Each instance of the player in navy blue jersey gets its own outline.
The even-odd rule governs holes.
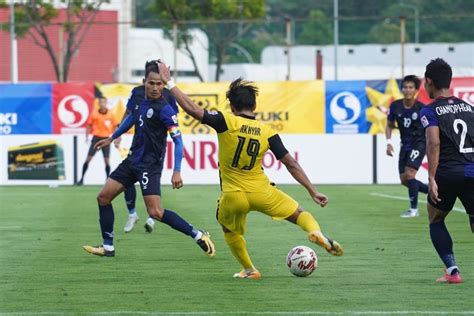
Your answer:
[[[129,215],[124,228],[124,232],[128,233],[132,231],[139,218],[135,208],[136,196],[136,191],[135,184],[125,189],[124,194],[125,200],[127,207]],[[133,89],[129,98],[127,102],[126,109],[122,121],[133,111],[135,107],[140,105],[145,99],[145,86],[141,85]],[[175,111],[178,112],[178,109],[175,98],[173,96],[167,89],[163,89],[162,94],[163,96],[168,102]],[[154,228],[155,222],[153,218],[149,216],[145,222],[144,227],[146,232],[151,233]],[[120,148],[121,139],[119,136],[114,142],[115,147],[118,149]]]
[[[471,229],[474,233],[474,107],[461,99],[451,96],[449,89],[452,76],[451,67],[443,59],[439,58],[431,61],[426,67],[425,76],[425,88],[431,98],[435,100],[421,111],[421,121],[426,130],[428,165],[429,163],[429,184],[428,209],[430,228],[430,236],[435,249],[446,267],[444,276],[436,280],[439,282],[461,283],[460,270],[456,264],[453,248],[453,242],[445,224],[445,218],[452,209],[457,198],[459,198],[469,216]]]
[[[386,154],[393,157],[394,149],[391,141],[392,131],[395,127],[400,130],[401,146],[399,156],[398,167],[401,183],[408,188],[408,192],[410,201],[410,209],[400,215],[402,218],[419,217],[419,212],[417,207],[418,201],[418,192],[428,193],[428,186],[420,181],[416,179],[416,174],[420,166],[425,155],[425,142],[424,129],[420,122],[420,112],[424,104],[415,99],[420,86],[420,81],[415,75],[408,75],[403,78],[402,83],[402,92],[405,98],[394,101],[390,106],[387,122],[386,133],[387,145]]]
[[[158,72],[157,63],[154,61],[147,64],[144,82],[146,94],[146,99],[132,110],[112,136],[97,143],[96,149],[109,145],[117,138],[135,125],[135,133],[128,157],[115,169],[98,195],[97,199],[99,206],[99,219],[103,242],[101,246],[84,246],[85,250],[93,255],[112,257],[116,255],[113,243],[114,233],[113,229],[114,219],[112,200],[127,188],[139,181],[148,214],[154,219],[163,222],[178,231],[193,238],[204,252],[212,258],[215,254],[215,248],[207,232],[196,229],[176,213],[161,206],[161,175],[166,149],[166,142],[167,134],[170,134],[175,145],[175,161],[172,182],[173,188],[182,188],[180,170],[183,153],[183,145],[177,119],[177,112],[162,95],[164,85]]]

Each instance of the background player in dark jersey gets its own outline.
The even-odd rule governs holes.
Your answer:
[[[418,192],[428,193],[428,186],[415,178],[419,168],[425,155],[425,142],[424,129],[420,122],[420,112],[424,104],[415,99],[420,86],[420,81],[415,75],[408,75],[402,79],[402,92],[405,98],[394,101],[390,106],[387,122],[386,133],[387,143],[386,154],[393,157],[394,149],[391,140],[392,130],[397,127],[400,131],[401,145],[400,149],[398,166],[401,183],[408,188],[410,203],[410,209],[400,215],[402,218],[406,218],[419,216],[417,205],[418,203]]]
[[[151,217],[164,223],[178,231],[193,238],[204,252],[211,257],[215,255],[214,246],[207,232],[201,231],[196,229],[176,213],[161,206],[161,190],[160,186],[161,176],[166,149],[167,132],[170,134],[175,144],[175,164],[172,179],[173,188],[182,188],[182,180],[180,174],[180,169],[183,152],[182,138],[178,126],[177,113],[162,95],[164,85],[160,78],[156,62],[151,62],[146,68],[144,81],[146,94],[146,98],[139,106],[135,107],[112,136],[97,143],[97,149],[109,145],[115,139],[135,125],[135,132],[129,155],[117,168],[111,175],[97,197],[99,208],[99,219],[103,240],[103,245],[97,246],[84,246],[85,251],[95,255],[111,257],[115,256],[113,241],[114,234],[113,230],[114,216],[112,200],[126,188],[139,181],[141,186],[142,193],[148,213]]]
[[[125,189],[124,196],[128,211],[129,215],[124,228],[124,232],[128,233],[132,231],[139,218],[135,208],[136,202],[136,191],[135,184]],[[131,113],[132,113],[135,107],[140,105],[145,99],[145,86],[141,85],[133,89],[129,98],[127,102],[126,110],[122,119],[122,123],[126,117]],[[162,95],[168,102],[175,111],[178,112],[178,110],[175,99],[172,95],[167,89],[163,89]],[[148,217],[144,225],[145,231],[149,233],[153,231],[155,225],[155,221],[152,217]],[[114,145],[120,150],[121,137],[119,137],[114,141]]]
[[[471,229],[474,233],[474,107],[462,100],[450,95],[449,88],[452,76],[452,69],[443,59],[439,58],[431,61],[426,67],[425,78],[425,88],[431,98],[436,100],[423,109],[421,113],[421,120],[426,130],[428,165],[429,163],[429,184],[428,209],[431,240],[438,254],[445,265],[446,269],[445,274],[437,282],[462,283],[460,271],[456,264],[453,248],[453,242],[445,224],[445,218],[453,208],[456,198],[460,199],[469,216]]]

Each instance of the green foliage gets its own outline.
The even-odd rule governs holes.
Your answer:
[[[421,42],[444,42],[473,41],[474,17],[474,1],[468,0],[403,0],[399,1],[387,0],[370,1],[370,6],[366,0],[339,0],[339,40],[342,44],[390,43],[399,41],[399,34],[395,36],[396,30],[399,26],[399,16],[404,15],[406,19],[406,33],[408,41],[413,41],[415,37],[415,6],[419,13],[419,34]],[[327,0],[310,1],[304,0],[266,0],[264,16],[268,19],[276,20],[280,22],[253,23],[248,32],[238,37],[234,42],[245,48],[252,56],[255,61],[259,61],[261,49],[269,45],[281,45],[285,42],[284,23],[285,18],[295,19],[294,44],[324,45],[333,43],[333,1]],[[235,10],[237,1],[194,1],[176,0],[177,14],[181,14],[185,20],[199,20],[204,17],[216,20],[234,18],[235,14],[229,15],[229,11]],[[228,61],[233,62],[240,62],[244,61],[237,51],[232,49],[227,49]],[[137,12],[144,9],[138,9],[151,0],[139,1]],[[461,14],[471,15],[463,18],[456,18]],[[215,60],[215,53],[211,52],[211,59]],[[167,2],[156,0],[156,4]],[[390,23],[386,23],[386,18],[390,18]],[[201,24],[202,29],[207,28]],[[148,13],[143,12],[144,16]],[[246,17],[242,15],[237,17]]]
[[[400,43],[400,25],[392,23],[388,20],[383,23],[374,25],[371,29],[368,35],[368,38],[371,43],[389,44],[396,43]],[[408,35],[407,33],[405,41],[408,42],[409,40]]]
[[[16,32],[19,37],[23,37],[29,32],[32,27],[40,25],[45,26],[50,25],[55,18],[59,15],[59,10],[54,7],[51,3],[40,0],[36,1],[36,5],[30,3],[25,5],[15,5],[15,16]]]
[[[229,45],[240,38],[247,32],[250,27],[249,23],[230,23],[225,21],[240,19],[261,19],[265,14],[265,0],[231,0],[227,1],[219,0],[203,0],[199,1],[187,0],[156,0],[151,7],[153,11],[162,22],[161,26],[164,30],[167,37],[171,38],[172,27],[174,21],[184,22],[179,24],[179,47],[184,48],[190,57],[193,56],[193,52],[189,49],[192,39],[189,32],[195,25],[186,22],[193,21],[199,23],[199,28],[203,30],[208,36],[210,41],[210,55],[217,65],[216,80],[220,79],[219,78],[221,64],[226,60]],[[222,21],[222,23],[208,23],[214,21]],[[199,72],[196,63],[195,65],[196,71]]]
[[[298,32],[298,36],[295,40],[296,44],[319,45],[325,45],[333,43],[333,23],[331,18],[330,20],[322,10],[311,10],[309,15],[310,21],[303,23],[299,22],[302,24],[302,30]]]

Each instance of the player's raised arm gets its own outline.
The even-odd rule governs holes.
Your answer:
[[[159,72],[160,72],[161,80],[165,83],[168,90],[173,94],[176,99],[178,103],[185,112],[197,120],[202,121],[204,114],[204,110],[193,102],[190,98],[177,87],[172,80],[168,66],[162,62],[158,62]]]

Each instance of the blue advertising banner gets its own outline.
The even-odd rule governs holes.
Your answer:
[[[52,134],[52,115],[51,108],[52,96],[51,92],[52,84],[0,84],[0,135],[17,134]]]
[[[369,127],[367,123],[365,110],[369,104],[365,89],[366,81],[326,81],[326,133],[342,133],[346,134],[367,133]]]

